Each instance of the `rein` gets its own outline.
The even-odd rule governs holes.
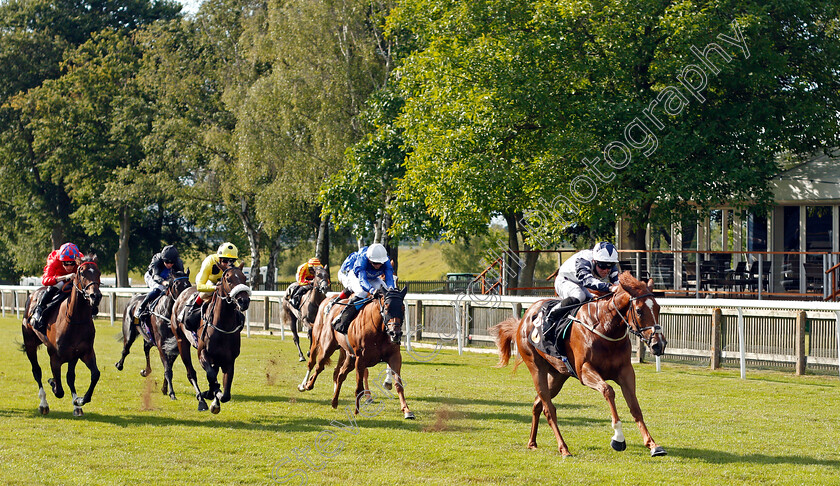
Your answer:
[[[611,300],[611,305],[615,308],[617,313],[627,327],[627,332],[631,332],[649,346],[650,346],[650,339],[646,338],[643,333],[649,330],[653,330],[653,334],[661,333],[661,327],[656,321],[653,326],[641,327],[640,320],[641,319],[638,313],[632,305],[630,306],[633,311],[631,315],[635,328],[627,320],[620,311],[616,305],[613,297]],[[637,300],[653,296],[653,293],[647,293],[642,295],[631,297],[629,301],[631,303]]]
[[[228,291],[226,291],[226,295],[220,295],[220,290],[224,292],[224,284],[214,293],[213,301],[217,298],[221,298],[225,303],[234,305],[236,312],[240,315],[244,315],[236,298],[237,295],[242,292],[246,292],[249,297],[251,295],[251,291],[250,287],[244,284],[238,284]],[[220,328],[215,325],[211,315],[210,325],[213,329],[224,334],[235,334],[240,332],[244,327],[244,321],[233,329],[229,331]],[[224,282],[224,274],[233,269],[235,267],[228,267],[222,275],[222,281]]]

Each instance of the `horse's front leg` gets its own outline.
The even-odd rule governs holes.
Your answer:
[[[83,398],[76,398],[74,401],[74,405],[80,407],[90,402],[91,401],[94,389],[100,378],[100,372],[97,365],[95,352],[92,348],[88,353],[81,358],[89,370],[91,375],[91,379],[90,384]]]
[[[398,352],[391,355],[387,363],[394,378],[393,382],[400,402],[401,409],[404,414],[404,419],[415,419],[415,415],[411,411],[408,406],[405,398],[404,389],[404,384],[400,374],[401,370],[401,354]]]
[[[163,394],[168,394],[171,400],[176,400],[173,384],[172,385],[173,374],[172,369],[175,358],[176,357],[165,350],[164,340],[158,347],[160,357],[164,370],[164,382],[161,390]],[[174,339],[171,336],[170,339]]]
[[[75,385],[76,373],[76,366],[78,362],[78,358],[74,358],[69,361],[66,376],[67,386],[71,393],[71,399],[74,406],[73,415],[78,417],[84,415],[82,408],[78,405],[76,405],[77,397]]]
[[[668,453],[663,448],[656,444],[648,430],[644,421],[643,416],[636,394],[636,388],[635,373],[632,366],[627,366],[625,371],[623,370],[617,382],[621,388],[624,397],[630,412],[638,427],[642,436],[644,444],[650,449],[652,457],[663,456]]]
[[[53,377],[48,380],[54,394],[58,399],[63,398],[64,392],[61,382],[61,368],[62,364],[57,354],[50,352],[50,364]]]
[[[291,310],[287,310],[287,314],[289,318],[290,328],[293,338],[294,343],[298,351],[299,355],[299,362],[302,362],[306,360],[303,354],[302,349],[300,345],[300,340],[297,327],[298,327],[298,319],[294,315]]]
[[[610,409],[612,425],[614,432],[610,446],[617,451],[622,451],[626,449],[626,442],[623,433],[622,427],[615,403],[615,394],[613,388],[605,382],[598,372],[588,363],[584,363],[581,372],[581,380],[583,384],[601,393],[607,401]]]
[[[218,375],[219,365],[214,365],[204,360],[200,360],[205,370],[208,383],[208,390],[203,394],[205,399],[212,399],[210,407],[211,413],[216,414],[220,413],[219,392]]]
[[[232,384],[234,373],[235,362],[231,361],[227,367],[223,369],[222,388],[223,392],[219,398],[222,403],[228,402],[231,398],[231,392]]]
[[[338,404],[338,399],[342,384],[346,378],[349,372],[357,362],[358,358],[350,357],[342,348],[340,355],[339,362],[334,373],[334,394],[331,403],[332,408],[337,408]],[[358,413],[358,400],[356,403],[356,413]]]

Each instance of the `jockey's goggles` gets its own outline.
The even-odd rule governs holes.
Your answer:
[[[76,262],[74,261],[63,261],[62,264],[64,266],[75,266],[76,264]]]
[[[232,264],[233,263],[237,260],[236,259],[230,258],[219,258],[220,263]]]
[[[596,266],[600,269],[604,270],[612,268],[614,264],[613,263],[605,262],[596,262]]]

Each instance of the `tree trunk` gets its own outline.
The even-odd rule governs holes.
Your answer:
[[[504,216],[508,226],[508,247],[505,251],[505,268],[502,276],[505,282],[505,287],[509,289],[519,287],[519,278],[521,267],[519,256],[518,227],[516,213],[506,213]],[[508,295],[516,295],[518,291],[510,291]]]
[[[270,243],[265,282],[265,290],[277,290],[276,286],[276,282],[274,278],[276,268],[280,253],[283,249],[283,235],[282,231],[278,231],[277,234]]]
[[[330,216],[328,214],[326,217],[322,218],[319,225],[316,243],[315,255],[326,268],[329,264],[330,260],[329,256],[330,252],[329,225]]]
[[[239,214],[249,242],[251,259],[251,263],[250,286],[254,289],[259,289],[263,279],[260,273],[260,257],[259,253],[260,247],[260,235],[262,224],[255,225],[250,213],[250,209],[249,204],[245,197],[241,195]]]
[[[57,249],[64,243],[63,241],[64,237],[63,228],[60,223],[56,223],[53,227],[51,233],[51,241],[53,249]]]
[[[128,207],[124,205],[120,210],[119,241],[118,251],[115,257],[116,263],[116,275],[118,287],[129,287],[128,274],[129,243],[130,227],[130,211]]]

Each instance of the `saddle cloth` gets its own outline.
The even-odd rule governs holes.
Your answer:
[[[533,320],[534,328],[529,335],[529,342],[545,354],[562,360],[574,375],[573,371],[566,357],[565,340],[568,336],[573,320],[581,305],[562,307],[553,310],[560,305],[560,300],[548,300],[539,310]],[[556,318],[551,321],[547,320],[550,313],[555,314]]]

